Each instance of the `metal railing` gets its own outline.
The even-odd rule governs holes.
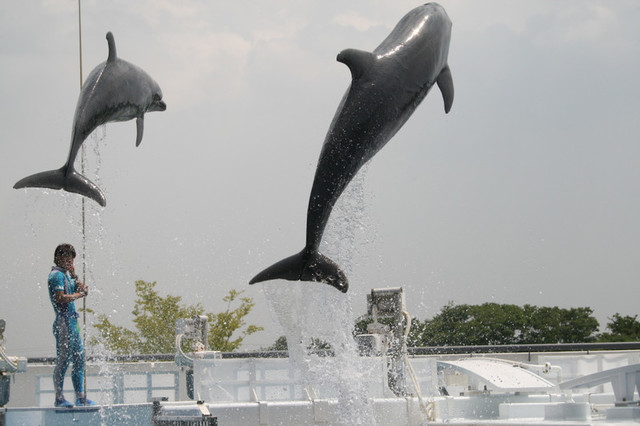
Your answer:
[[[138,372],[119,371],[106,374],[87,374],[87,395],[102,395],[102,399],[108,398],[108,401],[100,400],[101,404],[114,404],[150,402],[154,397],[169,396],[174,400],[179,400],[179,373],[170,371],[154,372],[155,371]],[[54,400],[55,392],[50,374],[40,374],[35,377],[35,402],[37,406],[48,406]],[[71,393],[73,388],[70,383],[65,383],[66,392]]]
[[[480,354],[493,353],[523,353],[546,352],[583,352],[587,353],[605,350],[609,351],[616,350],[640,350],[640,342],[601,342],[599,343],[569,343],[547,344],[498,345],[458,346],[441,346],[408,348],[409,355],[434,355],[457,354],[472,354],[476,353]]]
[[[518,353],[529,352],[566,352],[580,351],[588,353],[592,351],[607,350],[640,350],[640,342],[602,342],[598,343],[568,343],[546,344],[498,345],[442,346],[408,347],[408,355],[427,355],[503,353],[508,352]],[[144,354],[142,355],[117,355],[106,358],[102,357],[87,357],[87,362],[108,362],[173,361],[176,354]],[[284,350],[272,351],[232,352],[221,352],[222,359],[237,358],[288,358],[288,351]],[[55,364],[56,357],[31,357],[27,359],[28,363],[49,364]],[[333,356],[333,350],[322,349],[312,352],[320,356]]]

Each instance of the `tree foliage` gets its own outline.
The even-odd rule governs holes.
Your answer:
[[[599,340],[605,342],[615,342],[636,341],[640,341],[640,322],[637,315],[631,316],[622,316],[617,313],[614,316],[609,318],[610,322],[606,325],[609,332],[602,333],[599,337]]]
[[[538,307],[526,305],[523,308],[525,317],[527,320],[520,339],[521,343],[529,344],[538,343],[589,343],[595,341],[599,325],[597,320],[593,315],[593,309],[586,307],[564,309],[556,307]]]
[[[229,294],[222,299],[227,303],[227,309],[223,312],[216,314],[209,313],[210,330],[208,337],[210,347],[220,351],[229,352],[236,350],[242,343],[245,337],[259,331],[263,331],[263,328],[255,325],[246,325],[245,317],[249,314],[251,310],[255,305],[252,299],[248,297],[239,297],[243,291],[230,290]],[[232,310],[232,303],[240,301],[240,306]],[[232,340],[232,338],[239,329],[239,336]]]
[[[311,351],[318,350],[332,350],[331,345],[327,342],[323,340],[318,338],[312,337],[308,342],[306,349]],[[284,351],[288,350],[288,342],[286,336],[279,336],[276,340],[272,346],[261,349],[267,351],[277,351],[282,350]]]
[[[181,297],[169,295],[162,297],[155,288],[156,284],[140,280],[135,283],[137,296],[132,314],[136,331],[113,324],[108,316],[104,314],[99,315],[94,326],[98,331],[99,335],[91,340],[90,344],[102,344],[108,349],[117,354],[144,354],[171,353],[175,351],[175,332],[177,319],[191,318],[197,315],[204,315],[205,309],[200,303],[192,305],[181,305]],[[211,325],[208,337],[210,350],[234,351],[240,346],[246,336],[264,329],[255,325],[247,325],[245,319],[255,304],[250,297],[240,297],[242,292],[232,290],[222,299],[228,305],[225,311],[217,314],[207,313]],[[232,308],[238,302],[239,306]]]
[[[595,341],[598,328],[598,321],[593,315],[592,309],[587,307],[565,309],[557,307],[539,307],[528,305],[522,307],[509,304],[486,303],[481,305],[456,305],[449,303],[440,310],[442,311],[430,320],[421,321],[414,318],[407,344],[411,346],[442,346],[532,344],[555,343],[586,343]]]
[[[284,351],[288,350],[288,344],[286,336],[279,336],[276,340],[273,345],[269,346],[270,347],[263,348],[263,350],[268,351]]]

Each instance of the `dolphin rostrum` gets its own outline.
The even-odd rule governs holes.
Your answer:
[[[306,245],[302,251],[277,263],[262,271],[251,280],[249,284],[276,279],[324,282],[343,292],[348,291],[348,279],[336,263],[318,251],[323,233],[335,203],[359,169],[381,149],[404,124],[436,82],[444,98],[444,110],[448,113],[452,105],[454,94],[453,81],[447,61],[452,24],[444,9],[436,3],[428,3],[412,10],[403,17],[390,34],[372,53],[348,48],[340,53],[336,60],[347,65],[352,73],[352,81],[339,106],[328,131],[320,155],[310,196],[307,214]]]
[[[114,37],[110,31],[106,36],[109,50],[108,59],[92,70],[82,87],[76,108],[72,133],[70,150],[67,162],[60,169],[42,172],[27,177],[15,183],[14,188],[38,187],[53,189],[61,189],[91,198],[104,207],[107,203],[104,194],[93,182],[75,170],[74,165],[79,149],[87,137],[99,126],[112,121],[125,121],[136,118],[137,135],[136,146],[140,144],[143,135],[144,121],[144,113],[154,111],[164,111],[167,105],[162,100],[162,92],[158,84],[142,69],[117,57]]]

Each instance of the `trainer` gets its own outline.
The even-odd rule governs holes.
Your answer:
[[[79,330],[78,317],[74,301],[88,295],[88,287],[79,280],[75,272],[74,261],[76,254],[74,247],[70,244],[61,244],[54,250],[54,266],[49,274],[48,281],[49,296],[55,312],[55,320],[53,324],[53,331],[56,341],[56,365],[54,370],[53,379],[55,391],[55,407],[73,407],[74,405],[65,399],[63,391],[64,378],[70,363],[73,363],[71,377],[76,396],[75,406],[97,405],[95,402],[87,399],[84,390],[85,353]]]

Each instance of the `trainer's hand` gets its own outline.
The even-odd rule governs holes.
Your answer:
[[[83,295],[83,296],[87,296],[89,292],[89,290],[88,286],[81,282],[79,282],[77,283],[78,287],[77,291]]]

